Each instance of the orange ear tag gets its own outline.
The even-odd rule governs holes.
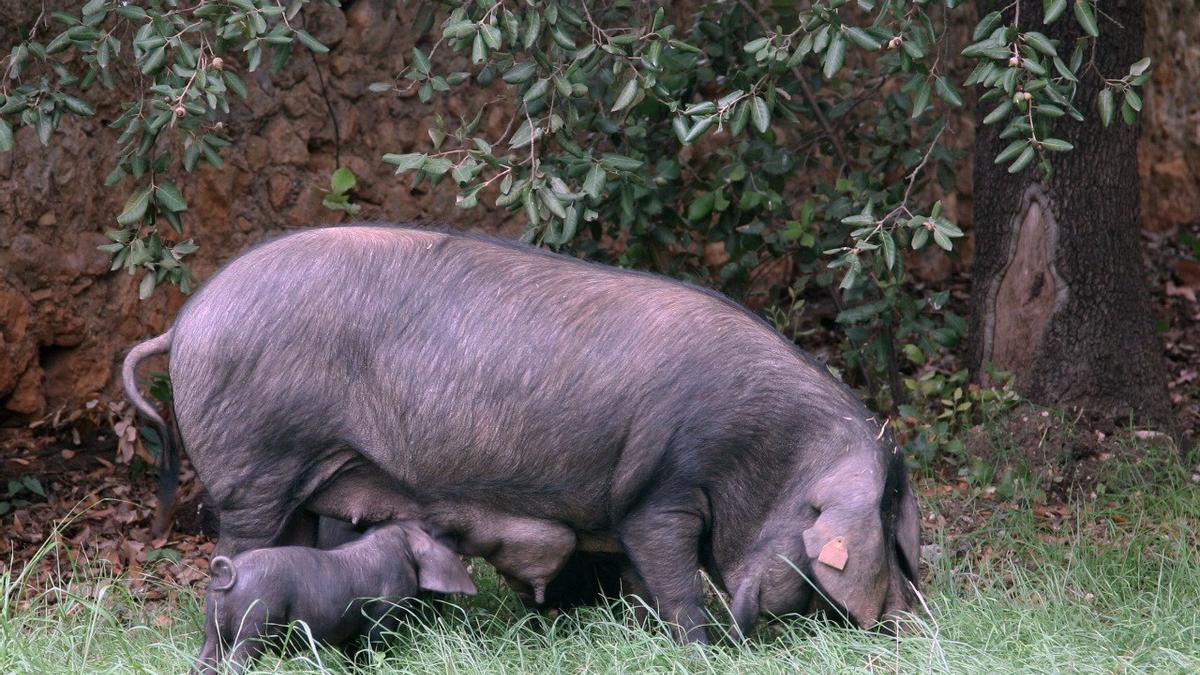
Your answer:
[[[848,554],[844,537],[840,536],[832,539],[823,546],[818,557],[818,561],[839,571],[844,569],[848,559]]]

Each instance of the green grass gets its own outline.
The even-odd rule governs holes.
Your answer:
[[[989,500],[983,490],[970,490],[924,501],[924,511],[972,521],[968,527],[925,525],[924,538],[946,551],[927,571],[925,597],[930,614],[914,618],[909,634],[897,639],[800,618],[763,629],[746,645],[694,649],[675,646],[663,632],[631,627],[619,608],[586,608],[549,618],[525,612],[490,574],[480,579],[481,594],[457,605],[446,603],[424,608],[393,640],[388,650],[368,654],[357,668],[365,672],[441,673],[912,672],[983,673],[1006,672],[1200,672],[1200,490],[1163,451],[1130,464],[1113,463],[1102,497],[1073,503],[1055,530],[1026,503]],[[120,583],[95,575],[85,585],[46,589],[31,597],[17,571],[6,572],[0,580],[5,594],[0,610],[0,673],[186,672],[201,642],[201,602],[185,590],[172,603],[147,606]],[[308,648],[289,657],[267,656],[256,667],[267,672],[349,672],[356,668],[337,652]]]

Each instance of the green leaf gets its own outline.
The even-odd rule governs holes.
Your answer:
[[[701,49],[689,43],[675,39],[669,39],[668,44],[681,51],[695,54],[702,53]]]
[[[420,168],[424,163],[425,159],[425,155],[420,153],[394,154],[389,153],[384,155],[382,159],[386,163],[396,166],[396,172],[399,173]]]
[[[478,32],[474,37],[472,43],[471,62],[476,65],[481,65],[487,60],[489,52],[486,44]]]
[[[598,164],[593,164],[586,177],[583,184],[583,191],[587,194],[594,200],[599,200],[606,181],[606,174],[603,168]]]
[[[1040,144],[1046,149],[1055,152],[1064,152],[1073,150],[1074,146],[1070,143],[1064,140],[1055,138],[1045,138],[1040,141]]]
[[[847,324],[865,321],[889,309],[891,303],[886,299],[881,299],[848,308],[837,315],[836,320],[839,323]]]
[[[184,153],[184,169],[190,173],[196,166],[203,150],[201,141],[195,141],[186,146]]]
[[[1113,90],[1110,88],[1104,88],[1098,96],[1097,103],[1102,123],[1105,127],[1109,126],[1113,117],[1115,107]]]
[[[994,164],[1004,164],[1014,159],[1029,146],[1029,140],[1023,138],[1014,141],[1004,148],[994,159]]]
[[[716,199],[716,193],[711,191],[707,191],[699,194],[689,205],[687,212],[687,219],[694,222],[702,221],[710,215],[713,209]]]
[[[717,120],[718,115],[711,115],[697,121],[695,125],[688,131],[683,140],[684,144],[689,144],[706,132]]]
[[[823,63],[824,61],[823,73],[826,79],[832,79],[843,65],[845,55],[846,43],[840,32],[832,36],[829,46],[824,55]]]
[[[82,6],[81,10],[81,14],[85,16],[99,13],[107,4],[108,0],[91,0]]]
[[[538,189],[538,195],[543,203],[552,214],[561,219],[566,219],[566,211],[562,203],[552,191],[544,186]]]
[[[999,24],[1002,17],[1001,12],[997,11],[993,11],[983,17],[977,24],[972,34],[972,42],[980,42],[989,36]]]
[[[166,210],[173,212],[177,212],[186,211],[188,207],[187,203],[180,191],[173,183],[163,180],[155,187],[155,201]]]
[[[605,153],[601,158],[600,162],[604,166],[614,170],[625,171],[633,171],[643,167],[644,161],[614,153]]]
[[[961,97],[945,76],[938,76],[935,81],[935,88],[939,97],[948,104],[954,107],[960,107],[964,104]]]
[[[1053,57],[1053,63],[1057,72],[1064,78],[1072,82],[1079,82],[1077,77],[1062,59],[1057,56]]]
[[[526,50],[530,50],[537,42],[540,36],[541,26],[541,12],[536,10],[528,13],[527,18],[529,22],[525,33],[523,45]]]
[[[42,497],[47,496],[41,484],[35,477],[26,475],[21,478],[21,483],[30,491]]]
[[[315,53],[328,53],[330,49],[304,30],[298,30],[294,33],[301,43]]]
[[[247,70],[250,72],[255,72],[261,63],[263,53],[261,47],[256,43],[252,43],[247,50]]]
[[[624,109],[632,104],[638,92],[638,82],[636,78],[632,78],[625,84],[617,98],[610,112],[616,112]]]
[[[927,242],[929,237],[929,230],[922,226],[918,226],[914,232],[911,241],[911,246],[914,250],[918,250],[924,246]]]
[[[881,43],[864,30],[857,27],[847,27],[843,26],[843,32],[849,40],[861,48],[873,51],[878,50],[882,47]]]
[[[544,96],[549,90],[550,80],[544,78],[537,81],[529,87],[523,97],[524,103],[530,103]]]
[[[353,171],[346,167],[340,167],[331,174],[331,187],[333,192],[341,194],[348,192],[355,187],[357,180]]]
[[[1013,174],[1020,172],[1028,166],[1035,157],[1036,153],[1033,147],[1026,147],[1008,169],[1008,173]]]
[[[717,110],[717,105],[709,100],[702,102],[690,105],[682,111],[684,115],[691,116],[698,116],[711,114]]]
[[[527,218],[530,224],[533,228],[537,228],[540,222],[540,215],[539,210],[533,198],[533,192],[528,190],[523,193],[523,200]]]
[[[160,46],[147,53],[141,68],[141,72],[148,75],[153,73],[160,69],[164,63],[166,56],[165,47]]]
[[[1129,69],[1129,74],[1134,77],[1139,76],[1146,72],[1153,60],[1149,57],[1145,57],[1131,65]]]
[[[14,146],[14,134],[12,128],[7,121],[0,119],[0,152],[6,152],[11,150]]]
[[[1068,4],[1068,0],[1043,0],[1044,14],[1044,24],[1049,24],[1055,21],[1062,16],[1066,9]]]
[[[1031,31],[1023,34],[1022,37],[1023,41],[1035,50],[1047,56],[1056,56],[1056,51],[1050,39],[1042,33]]]
[[[750,102],[750,114],[753,125],[760,133],[764,133],[768,130],[770,123],[770,113],[766,101],[762,98],[758,96],[754,96]]]
[[[737,104],[730,119],[729,126],[729,132],[731,136],[736,136],[744,130],[749,119],[750,105],[748,101],[743,100]]]
[[[515,64],[502,75],[502,79],[509,84],[520,84],[525,82],[532,78],[536,71],[536,64],[531,61],[526,61]]]
[[[861,213],[842,218],[840,222],[847,225],[858,226],[872,225],[876,223],[876,220],[874,216],[868,213]]]
[[[443,27],[442,33],[443,37],[451,39],[459,39],[474,36],[477,29],[477,24],[469,20],[460,20]]]
[[[418,72],[424,75],[428,75],[432,69],[432,65],[428,58],[423,51],[416,47],[415,46],[412,50],[413,63]]]
[[[678,115],[672,119],[672,128],[677,138],[681,144],[686,144],[690,129],[689,125],[685,117]]]
[[[1134,89],[1130,88],[1125,90],[1124,101],[1135,111],[1141,112],[1143,105],[1141,98]]]
[[[934,230],[932,234],[935,242],[939,247],[947,251],[951,251],[953,247],[953,243],[947,235],[938,230]]]
[[[453,163],[449,159],[437,157],[426,157],[420,168],[423,173],[433,176],[436,176],[444,174],[452,169]]]
[[[983,119],[983,124],[991,124],[1001,120],[1008,115],[1012,108],[1012,104],[1010,100],[1005,100]]]
[[[1094,38],[1099,36],[1099,31],[1093,8],[1090,0],[1073,0],[1073,9],[1076,20],[1088,35]]]
[[[930,82],[926,79],[921,82],[913,99],[911,117],[916,118],[923,112],[928,105],[931,94],[931,87]]]
[[[1060,108],[1059,107],[1047,104],[1042,104],[1035,107],[1033,111],[1035,115],[1051,118],[1058,118],[1065,115],[1065,111]]]
[[[896,247],[894,239],[890,232],[882,231],[881,236],[882,246],[886,268],[890,270],[895,267],[896,251]]]
[[[752,54],[756,53],[759,51],[769,43],[769,37],[759,37],[744,44],[742,49],[745,53]]]
[[[221,76],[228,88],[241,98],[246,99],[249,94],[247,87],[239,77],[230,71],[226,70],[221,72]]]
[[[156,275],[154,271],[147,271],[139,285],[139,300],[147,300],[152,294],[156,285]]]
[[[480,29],[480,33],[483,37],[484,41],[489,48],[493,50],[499,50],[502,46],[502,36],[499,28],[492,25],[482,25]]]
[[[533,126],[528,118],[527,120],[520,125],[509,140],[509,145],[514,148],[524,147],[532,142],[541,135],[541,130]]]
[[[128,227],[132,226],[139,222],[146,212],[150,202],[151,191],[147,185],[136,189],[127,200],[123,210],[117,218],[117,222],[122,225]]]
[[[918,365],[924,365],[927,358],[919,346],[910,343],[903,346],[902,349],[906,357],[911,362]]]

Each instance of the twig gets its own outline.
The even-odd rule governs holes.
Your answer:
[[[341,147],[340,130],[340,126],[337,114],[330,97],[327,85],[320,65],[316,58],[315,53],[311,50],[307,50],[318,78],[321,90],[321,95],[326,105],[330,118],[333,129],[333,133],[335,149],[335,164],[337,168],[341,168],[342,164],[340,156]],[[291,28],[290,23],[287,23],[286,11],[283,16],[286,25]]]
[[[340,157],[341,145],[339,123],[335,109],[330,98],[325,80],[320,66],[316,59],[315,54],[312,50],[307,50],[311,59],[319,81],[321,89],[321,94],[326,104],[332,124],[335,148],[335,158],[336,166],[340,168],[342,165]]]

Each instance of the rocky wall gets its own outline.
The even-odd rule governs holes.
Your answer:
[[[456,209],[452,190],[423,187],[413,192],[407,177],[396,177],[379,158],[386,152],[404,152],[428,147],[428,130],[435,110],[412,96],[368,93],[367,85],[401,71],[413,44],[406,30],[409,11],[382,0],[358,0],[344,12],[315,3],[306,28],[333,50],[314,58],[299,49],[281,74],[240,73],[252,92],[248,100],[234,102],[225,124],[234,144],[222,154],[226,164],[220,170],[202,162],[194,174],[174,177],[192,206],[183,219],[189,235],[195,234],[202,248],[187,260],[201,280],[243,248],[284,229],[339,221],[343,217],[320,204],[337,156],[360,177],[354,200],[363,207],[360,218],[394,221],[440,221],[491,230],[504,229],[506,215]],[[0,155],[0,423],[47,414],[60,405],[74,405],[112,387],[122,354],[137,341],[163,331],[185,298],[175,288],[160,288],[147,302],[137,300],[137,277],[108,272],[108,256],[96,249],[121,206],[122,194],[102,184],[112,165],[112,149],[117,133],[105,126],[120,113],[119,96],[106,96],[93,119],[66,118],[48,148],[41,146],[29,128],[18,131],[15,151]],[[0,2],[0,27],[28,24],[36,15],[36,3]],[[475,102],[455,97],[443,114],[475,116]]]

